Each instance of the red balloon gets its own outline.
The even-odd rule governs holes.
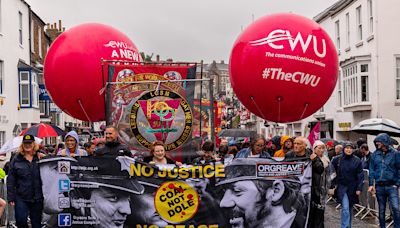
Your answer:
[[[123,60],[140,61],[140,55],[135,45],[126,35],[115,29],[106,25],[95,23],[87,23],[72,28],[64,32],[54,41],[49,50],[46,57],[44,67],[44,73],[45,85],[53,101],[59,108],[77,119],[88,121],[101,121],[105,119],[104,93],[100,95],[99,92],[103,87],[103,81],[107,82],[107,75],[102,76],[102,70],[101,59],[110,60]]]
[[[258,116],[264,119],[276,122],[293,122],[308,117],[322,107],[329,98],[335,87],[338,75],[338,58],[335,46],[328,35],[319,24],[305,17],[289,13],[267,15],[251,24],[238,38],[233,47],[230,58],[230,77],[233,89],[239,99],[245,107]]]

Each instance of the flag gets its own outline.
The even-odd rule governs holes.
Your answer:
[[[315,141],[320,139],[320,122],[318,122],[311,131],[308,137],[309,143],[310,141],[311,148],[312,146],[313,145]]]

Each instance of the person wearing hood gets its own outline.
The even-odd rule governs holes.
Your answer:
[[[274,156],[275,152],[281,149],[280,143],[281,141],[281,136],[273,136],[269,142],[268,143],[267,149],[268,153],[272,156],[270,157]]]
[[[70,157],[81,156],[88,156],[88,155],[87,151],[79,148],[79,139],[78,134],[74,131],[69,131],[65,137],[65,144],[66,148],[61,150],[56,154],[59,156],[66,156]]]
[[[331,162],[333,170],[336,174],[336,178],[331,187],[329,191],[329,195],[333,195],[335,189],[336,189],[338,202],[342,204],[341,219],[341,227],[346,228],[351,227],[352,219],[352,206],[358,202],[358,196],[360,195],[363,188],[364,175],[361,161],[358,157],[353,154],[354,146],[351,142],[345,142],[344,145],[344,153],[333,158],[332,162]]]
[[[368,191],[376,195],[379,207],[379,223],[381,228],[385,228],[385,216],[386,202],[388,199],[391,209],[394,222],[394,227],[396,228],[400,227],[399,197],[398,191],[400,184],[400,153],[390,146],[391,142],[390,136],[385,133],[381,133],[375,138],[374,143],[376,147],[375,151],[371,156],[369,166],[369,186]]]
[[[293,149],[293,142],[294,140],[290,137],[286,135],[282,135],[284,136],[281,136],[280,141],[281,149],[275,152],[273,157],[285,157],[285,154],[291,150]]]
[[[94,155],[97,156],[103,156],[112,158],[116,158],[118,156],[126,156],[131,157],[132,155],[129,149],[126,145],[120,143],[119,138],[118,140],[119,135],[118,130],[117,128],[111,125],[106,127],[105,132],[105,140],[106,138],[105,146],[96,150]]]
[[[327,173],[329,164],[330,162],[328,158],[324,156],[325,149],[325,145],[322,141],[318,140],[313,143],[313,153],[309,156],[312,161],[312,171],[311,204],[309,218],[309,228],[324,228],[324,220],[325,200],[327,192],[328,184],[328,177]]]

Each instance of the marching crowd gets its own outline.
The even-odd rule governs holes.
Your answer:
[[[281,161],[312,160],[312,180],[310,214],[308,223],[308,227],[324,227],[324,212],[327,196],[333,196],[341,205],[341,227],[351,227],[352,221],[352,206],[358,203],[359,197],[363,189],[364,174],[363,169],[369,169],[369,194],[376,195],[379,206],[379,224],[381,228],[385,227],[385,217],[386,202],[388,201],[395,228],[400,227],[399,197],[400,175],[400,152],[394,148],[393,141],[385,132],[377,136],[374,141],[375,148],[372,153],[364,140],[359,140],[355,143],[346,141],[339,143],[333,140],[323,141],[317,140],[311,145],[305,137],[274,136],[269,140],[262,137],[257,137],[248,142],[238,143],[233,140],[222,139],[216,150],[213,142],[205,141],[202,145],[198,157],[190,160],[191,164],[205,164],[220,161],[227,164],[234,163],[235,159],[256,158],[270,158]],[[43,195],[38,163],[39,159],[49,155],[68,156],[72,157],[81,156],[94,156],[115,158],[120,155],[132,156],[131,152],[126,145],[122,144],[118,138],[118,130],[111,125],[105,128],[105,140],[85,143],[83,148],[79,147],[79,135],[74,131],[69,132],[65,137],[65,146],[39,148],[32,135],[24,135],[22,143],[14,157],[3,167],[7,175],[7,202],[14,207],[17,227],[28,227],[28,215],[33,228],[41,226],[41,222],[43,207]],[[151,147],[149,156],[142,158],[143,162],[158,164],[174,164],[181,167],[181,162],[174,160],[166,151],[162,142],[156,140]],[[0,198],[0,216],[6,206],[6,202]]]

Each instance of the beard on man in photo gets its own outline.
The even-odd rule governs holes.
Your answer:
[[[225,167],[225,177],[220,180],[216,185],[223,187],[225,191],[220,202],[220,207],[225,210],[229,210],[231,217],[229,221],[232,228],[255,228],[306,227],[303,210],[307,210],[308,205],[300,191],[301,185],[299,178],[297,176],[277,177],[259,177],[257,174],[257,164],[269,162],[273,163],[277,161],[269,159],[249,158],[237,158],[229,165]]]

